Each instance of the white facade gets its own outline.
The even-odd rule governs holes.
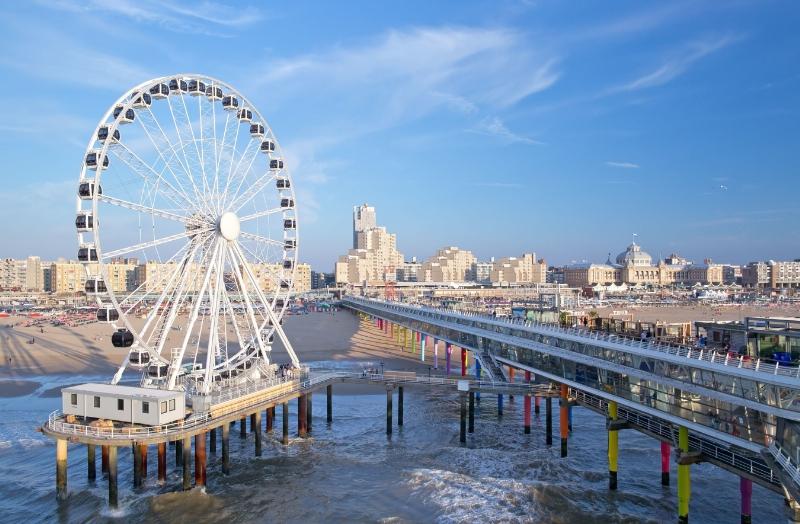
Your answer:
[[[62,389],[62,409],[65,415],[72,415],[88,418],[103,419],[139,425],[161,425],[185,419],[185,401],[183,392],[107,384],[88,383]]]

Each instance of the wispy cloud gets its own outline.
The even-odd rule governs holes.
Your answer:
[[[630,162],[610,161],[606,161],[604,164],[611,167],[629,169],[636,169],[640,168],[640,165]]]
[[[527,136],[516,133],[510,130],[501,119],[497,117],[493,117],[480,122],[478,126],[469,131],[492,136],[496,136],[508,143],[520,143],[532,145],[542,145],[542,142]]]
[[[726,47],[740,39],[740,37],[728,35],[720,37],[691,42],[673,56],[650,72],[611,90],[612,91],[633,91],[660,86],[665,84],[685,73],[694,63],[707,56]]]
[[[528,42],[522,33],[508,29],[491,29],[460,27],[437,27],[390,31],[364,44],[268,62],[259,81],[260,86],[269,86],[273,96],[312,97],[324,93],[324,106],[356,107],[358,116],[392,122],[414,119],[441,108],[469,114],[486,107],[497,108],[509,107],[529,96],[547,89],[558,81],[557,57],[544,49],[537,49]]]
[[[194,33],[218,36],[229,36],[218,32],[218,28],[236,28],[252,24],[262,19],[263,15],[257,8],[250,6],[234,6],[208,1],[201,1],[189,4],[172,1],[138,0],[58,0],[40,3],[45,6],[77,13],[107,13],[124,17],[137,22],[152,24],[171,31],[183,33]]]

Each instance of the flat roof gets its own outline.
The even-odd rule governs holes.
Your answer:
[[[179,391],[171,391],[158,389],[98,383],[88,383],[64,388],[60,391],[71,393],[80,393],[131,398],[160,399],[168,399],[183,396],[183,392]]]

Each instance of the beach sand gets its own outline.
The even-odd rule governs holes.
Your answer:
[[[125,357],[127,350],[113,347],[110,340],[112,328],[109,324],[93,323],[74,327],[46,325],[43,333],[39,327],[24,327],[25,317],[0,318],[0,379],[17,379],[13,380],[0,380],[0,396],[15,396],[30,393],[39,385],[35,380],[22,380],[49,375],[108,375],[109,380]],[[345,311],[334,313],[314,313],[284,317],[284,328],[301,362],[334,365],[344,365],[358,369],[365,367],[379,368],[382,362],[385,369],[427,371],[433,364],[433,350],[429,347],[426,352],[426,360],[421,362],[418,348],[416,353],[404,352],[392,338],[377,329],[373,323],[361,320],[355,315]],[[276,336],[272,354],[273,361],[279,363],[288,362],[289,358]],[[444,366],[444,343],[439,343],[439,367]],[[459,351],[454,351],[452,365],[455,370],[460,367]],[[134,376],[137,372],[128,372],[125,377]]]
[[[800,317],[800,306],[786,307],[774,305],[761,306],[745,305],[718,305],[692,304],[693,305],[633,306],[618,306],[596,309],[600,317],[608,317],[614,311],[625,311],[632,316],[632,320],[649,322],[660,321],[672,323],[720,320],[742,320],[746,317]]]

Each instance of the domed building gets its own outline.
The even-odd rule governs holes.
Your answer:
[[[616,263],[620,266],[626,267],[627,266],[652,266],[652,257],[647,252],[642,251],[641,247],[634,242],[632,242],[625,251],[619,254],[616,258]]]

